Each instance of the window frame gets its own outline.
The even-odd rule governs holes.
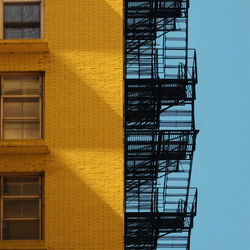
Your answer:
[[[7,3],[15,3],[19,4],[26,3],[24,4],[33,3],[40,3],[40,38],[38,38],[35,40],[44,39],[44,0],[0,0],[0,39],[9,40],[15,40],[15,39],[5,39],[4,36],[4,4]],[[18,40],[25,40],[21,38],[20,39],[16,39]],[[29,40],[33,40],[31,39],[26,39]]]
[[[44,72],[9,72],[1,73],[0,71],[0,140],[30,140],[28,139],[23,139],[25,138],[19,139],[4,139],[4,128],[3,130],[4,125],[3,124],[5,119],[4,116],[4,109],[3,111],[4,103],[4,99],[13,98],[13,99],[24,98],[35,98],[39,99],[39,125],[40,129],[39,134],[39,138],[33,140],[37,140],[44,139]],[[4,95],[2,92],[2,87],[4,83],[4,82],[3,78],[7,76],[14,76],[16,77],[21,76],[19,77],[26,76],[38,76],[40,80],[41,88],[41,94],[39,95]],[[18,120],[18,118],[15,119]]]
[[[38,239],[28,239],[32,241],[41,240],[45,239],[44,238],[44,172],[33,172],[29,173],[25,172],[27,173],[0,173],[0,227],[0,241],[10,241],[7,239],[3,239],[3,230],[4,232],[3,226],[3,222],[6,221],[16,221],[14,220],[19,221],[35,220],[33,221],[39,220],[39,235]],[[38,216],[38,218],[13,218],[15,217],[9,218],[4,218],[4,200],[9,200],[7,199],[11,200],[32,199],[39,199]],[[3,182],[4,178],[21,178],[24,177],[37,177],[40,179],[38,180],[39,186],[39,195],[31,195],[27,196],[23,195],[15,195],[17,196],[11,195],[4,195],[4,186]],[[19,239],[10,239],[13,240],[21,240]],[[28,240],[23,239],[26,241]]]

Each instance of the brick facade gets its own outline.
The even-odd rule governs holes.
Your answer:
[[[45,107],[44,124],[45,140],[50,152],[46,154],[0,154],[0,172],[10,172],[45,171],[45,212],[44,245],[50,250],[85,250],[97,249],[114,250],[123,249],[123,171],[124,165],[123,158],[123,20],[122,16],[123,4],[121,0],[97,0],[93,1],[79,0],[71,1],[45,0],[45,38],[48,42],[50,53],[0,53],[0,71],[45,71],[44,92],[44,99]],[[0,249],[45,249],[39,242],[0,242]]]

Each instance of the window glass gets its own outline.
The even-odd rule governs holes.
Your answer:
[[[3,239],[6,240],[38,240],[39,238],[39,222],[38,220],[24,221],[8,221],[4,220],[3,223]]]
[[[3,113],[4,119],[15,117],[16,118],[35,118],[39,120],[39,109],[40,107],[39,98],[4,98],[3,103]]]
[[[3,138],[6,139],[37,139],[41,138],[40,133],[40,122],[38,121],[30,121],[24,120],[20,121],[10,120],[6,120],[4,121],[3,122]]]
[[[23,135],[22,128],[23,128],[22,123],[13,121],[4,121],[3,124],[3,139],[23,139]]]
[[[18,39],[22,36],[22,32],[21,29],[15,28],[6,28],[4,32],[5,34],[5,38],[8,39]]]
[[[22,20],[21,12],[22,8],[23,7],[19,4],[4,4],[4,21],[7,22],[21,22]]]
[[[37,199],[4,199],[3,204],[4,209],[3,214],[4,218],[38,218],[39,216],[39,200]]]
[[[38,38],[39,37],[40,29],[38,28],[24,28],[23,31],[23,38],[26,39]]]
[[[31,95],[40,95],[41,93],[41,86],[40,77],[38,76],[6,76],[4,77],[3,78],[3,82],[2,93],[6,95],[18,95],[22,94]]]
[[[21,195],[26,196],[39,195],[39,178],[37,177],[17,177],[19,178],[11,177],[5,177],[3,180],[3,195],[6,196],[16,196]]]
[[[38,4],[27,4],[23,5],[23,21],[26,22],[39,22],[40,20],[40,5]]]
[[[40,3],[4,3],[4,39],[35,39],[40,38]]]

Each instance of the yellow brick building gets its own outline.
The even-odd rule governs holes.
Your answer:
[[[124,224],[123,219],[123,178],[123,57],[123,2],[119,0],[78,0],[72,1],[46,0],[41,2],[44,18],[42,39],[1,39],[0,44],[0,71],[3,75],[7,72],[16,73],[40,72],[44,73],[43,100],[44,104],[43,121],[43,139],[4,139],[0,141],[0,172],[10,174],[15,173],[44,172],[44,191],[43,240],[24,241],[14,240],[0,240],[0,249],[13,249],[86,250],[97,249],[114,250],[123,249]],[[5,1],[0,1],[2,8]]]

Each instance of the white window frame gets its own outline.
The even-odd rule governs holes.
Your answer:
[[[44,0],[0,0],[0,39],[5,39],[3,38],[4,28],[4,18],[3,14],[4,4],[7,3],[15,3],[19,4],[24,3],[40,3],[40,39],[44,39]]]

